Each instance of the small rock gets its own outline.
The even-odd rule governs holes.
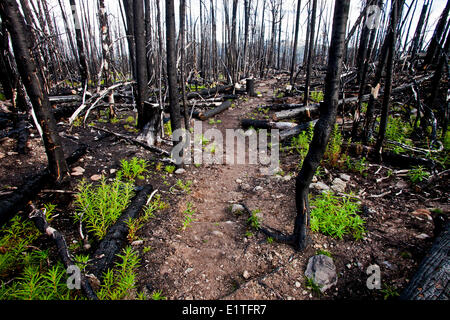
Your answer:
[[[423,240],[431,237],[427,235],[428,234],[423,233],[416,236],[416,238]]]
[[[252,190],[256,192],[264,190],[263,189],[263,187],[259,186],[257,186]]]
[[[0,153],[0,159],[4,158],[5,156],[5,154],[1,152]]]
[[[78,176],[83,175],[83,174],[85,171],[85,169],[79,166],[78,166],[74,168],[73,169],[71,173],[72,176]]]
[[[246,279],[249,279],[250,277],[250,275],[248,271],[246,269],[243,273],[243,277]]]
[[[130,244],[133,246],[138,246],[143,244],[145,242],[142,240],[138,240],[134,241]]]
[[[180,168],[176,170],[175,173],[176,174],[183,174],[187,171],[185,169],[181,168]]]
[[[347,183],[339,178],[335,178],[333,181],[332,186],[331,188],[335,191],[337,192],[341,192],[341,193],[345,192],[346,184]]]
[[[184,273],[187,274],[191,273],[194,269],[192,268],[187,268]]]
[[[324,183],[319,181],[320,182],[314,183],[313,184],[312,182],[311,187],[319,191],[326,191],[330,190],[330,187]]]
[[[115,169],[110,169],[110,174],[114,174],[117,170]]]
[[[383,264],[389,269],[394,270],[397,268],[389,262],[387,261],[383,261],[382,264]]]
[[[296,288],[300,288],[301,287],[301,283],[297,281],[296,283],[295,281],[295,286]]]
[[[312,181],[312,183],[317,183],[318,180],[316,176],[313,176]]]
[[[234,214],[239,214],[243,213],[244,209],[245,210],[243,206],[239,204],[233,204],[231,208],[231,213]]]
[[[94,174],[96,175],[93,175],[89,178],[93,181],[97,181],[101,179],[102,177],[102,175],[98,174]]]
[[[224,235],[222,232],[216,230],[212,232],[213,235],[221,237]]]
[[[283,180],[285,181],[289,181],[293,178],[292,177],[291,175],[287,175],[283,177]]]
[[[349,179],[352,178],[348,175],[344,173],[341,173],[339,176],[342,180],[347,182],[351,180]]]
[[[349,269],[351,269],[352,265],[349,263],[345,266]]]
[[[236,179],[236,183],[241,184],[243,181],[240,179]]]
[[[247,191],[251,190],[251,186],[249,184],[245,183],[244,183],[240,185],[241,189],[245,191]]]
[[[320,286],[321,293],[324,292],[333,286],[337,283],[337,279],[336,268],[333,262],[333,259],[327,256],[323,255],[315,255],[309,259],[307,267],[305,272],[305,276],[314,280],[316,284]]]
[[[399,180],[396,184],[395,187],[398,189],[406,189],[408,187],[408,183],[403,180]]]

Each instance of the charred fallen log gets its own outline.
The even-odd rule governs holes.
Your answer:
[[[32,210],[29,217],[34,223],[36,227],[41,233],[45,234],[52,239],[56,246],[58,254],[67,270],[70,267],[76,267],[75,263],[74,263],[70,257],[69,251],[64,237],[61,233],[50,226],[47,221],[43,212],[35,207],[32,202],[30,205]],[[98,298],[94,292],[87,278],[81,273],[80,286],[86,297],[92,300],[98,300]]]
[[[118,220],[108,231],[105,237],[100,243],[98,248],[95,252],[93,261],[87,268],[89,272],[93,274],[96,278],[101,279],[104,271],[111,267],[116,257],[120,250],[125,244],[129,229],[126,220],[137,218],[143,207],[146,203],[149,196],[153,189],[151,185],[146,185],[139,190],[134,198],[133,198],[131,203]]]
[[[427,255],[420,264],[417,271],[399,298],[402,300],[449,300],[450,264],[449,254],[450,250],[450,221],[448,221],[443,230],[434,242],[432,247]]]
[[[227,100],[228,101],[225,101],[219,106],[213,109],[209,110],[205,112],[201,111],[195,111],[192,113],[194,117],[195,117],[201,120],[205,120],[210,118],[226,110],[231,107],[232,104],[231,101]]]
[[[305,107],[303,107],[303,106],[299,108],[286,110],[278,112],[275,113],[272,118],[276,121],[279,120],[287,119],[301,116],[305,116],[307,119],[311,119],[313,114],[318,116],[319,110],[319,104],[315,104]]]
[[[48,167],[32,177],[26,179],[24,183],[13,193],[6,199],[0,201],[0,226],[2,226],[10,220],[18,211],[22,210],[28,201],[42,189],[46,182],[50,180],[51,176]],[[66,160],[67,164],[69,165],[73,164],[85,154],[87,150],[87,146],[82,146],[69,156]]]
[[[282,131],[280,134],[280,141],[282,141],[298,135],[302,132],[308,129],[311,125],[315,125],[317,121],[318,120],[314,120],[314,121],[307,122],[297,125],[294,127],[290,129]]]
[[[132,137],[127,136],[122,134],[113,132],[109,130],[95,126],[91,126],[91,128],[113,135],[121,139],[127,140],[128,141],[139,146],[143,147],[143,148],[156,153],[167,156],[170,156],[170,153],[160,148],[153,146],[151,146]]]
[[[245,129],[252,127],[256,129],[276,129],[285,130],[294,128],[297,124],[290,122],[278,122],[266,120],[260,120],[245,119],[241,120],[241,126]]]

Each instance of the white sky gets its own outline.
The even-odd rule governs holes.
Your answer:
[[[283,7],[282,12],[285,17],[282,23],[282,39],[289,38],[292,42],[292,31],[295,18],[297,0],[283,0]],[[119,6],[119,0],[104,0],[109,14],[109,20],[113,31],[116,27],[118,22],[122,29],[121,16]],[[446,3],[446,0],[434,0],[429,23],[427,27],[427,38],[429,38],[434,30],[437,21]],[[95,15],[97,11],[97,0],[77,0],[79,13],[82,2],[89,8],[92,24],[92,35],[98,38],[98,23]],[[217,35],[218,42],[222,39],[223,25],[223,0],[214,0],[216,3]],[[304,41],[306,30],[307,13],[305,6],[308,0],[302,0],[302,13],[300,21],[300,26],[299,41],[301,45]],[[194,22],[199,15],[199,5],[200,1],[204,3],[208,12],[204,17],[209,15],[210,0],[185,0],[189,6],[190,3]],[[349,26],[350,28],[358,17],[362,6],[362,0],[352,0],[350,9]],[[48,0],[50,12],[54,14],[60,25],[60,32],[64,31],[62,23],[60,10],[58,5],[57,0]],[[330,0],[318,0],[318,11],[323,1],[325,7],[324,16],[332,16],[332,12],[334,5],[334,1]],[[417,0],[417,7],[411,28],[410,39],[413,35],[422,7],[424,0]],[[271,17],[268,4],[270,0],[266,0],[266,38],[270,38],[270,33]],[[244,0],[239,0],[238,19],[243,19],[243,12]],[[71,25],[72,25],[69,2],[68,0],[60,0],[64,3]],[[257,26],[261,23],[261,8],[264,0],[259,0]],[[179,1],[175,0],[176,17],[178,14]],[[161,10],[164,10],[165,1],[160,1]],[[231,16],[232,0],[226,0],[229,4]],[[415,0],[406,0],[406,4],[409,5]],[[162,23],[164,24],[164,11],[161,14]],[[253,8],[256,4],[258,0],[252,0]],[[390,0],[387,0],[388,8],[390,8]],[[402,35],[406,37],[406,30]],[[153,6],[155,0],[151,0]],[[406,13],[407,9],[406,7],[403,12]],[[189,14],[189,7],[187,11]],[[285,31],[287,27],[287,34]]]

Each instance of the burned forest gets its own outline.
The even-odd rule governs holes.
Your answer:
[[[450,139],[449,125],[450,97],[450,1],[440,0],[30,0],[0,0],[0,300],[10,300],[225,300],[230,303],[225,310],[202,309],[186,303],[167,308],[176,316],[218,314],[277,315],[276,307],[261,302],[270,300],[373,301],[418,300],[449,300],[449,263],[450,233],[448,188]],[[233,302],[243,300],[260,301],[260,305],[245,304],[245,309],[231,308]]]

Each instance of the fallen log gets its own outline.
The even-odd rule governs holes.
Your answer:
[[[418,269],[406,288],[405,288],[400,297],[401,300],[449,300],[450,263],[449,255],[450,247],[450,221],[445,225],[443,230],[434,242],[432,247],[427,255],[420,264]]]
[[[276,122],[268,120],[258,120],[246,119],[242,119],[241,122],[241,126],[245,129],[252,127],[258,129],[276,129],[285,130],[294,128],[297,124],[290,122]]]
[[[232,93],[234,89],[234,85],[224,85],[220,86],[220,85],[213,88],[209,88],[203,89],[199,91],[187,93],[186,97],[187,97],[188,100],[197,98],[200,96],[202,97],[207,96],[211,96],[216,95],[222,93]]]
[[[104,272],[110,267],[111,267],[116,257],[120,250],[125,244],[129,229],[126,221],[130,219],[134,219],[138,217],[144,205],[146,204],[148,197],[153,190],[152,185],[147,185],[137,192],[137,193],[130,204],[115,224],[111,226],[106,235],[100,243],[99,246],[95,252],[93,258],[93,262],[87,266],[87,271],[100,280]]]
[[[196,112],[194,111],[193,115],[201,120],[205,120],[210,118],[226,110],[231,107],[232,103],[232,102],[228,100],[226,101],[225,101],[219,106],[211,110],[209,110],[205,112]]]
[[[294,136],[298,135],[302,132],[306,130],[311,126],[309,125],[315,125],[318,120],[313,120],[315,121],[306,122],[298,125],[290,129],[280,132],[280,141],[282,141],[290,138]]]
[[[91,126],[91,128],[104,132],[109,133],[107,134],[113,135],[121,139],[123,139],[135,144],[148,150],[154,152],[167,156],[170,156],[170,153],[167,151],[157,147],[149,145],[134,138],[118,133],[113,132],[109,130],[95,126]]]
[[[28,201],[41,190],[44,185],[50,178],[50,172],[47,168],[30,178],[25,179],[25,181],[15,192],[8,196],[8,198],[0,201],[0,227],[9,221],[18,211],[22,210]],[[74,164],[80,157],[86,153],[87,147],[83,145],[73,153],[66,160],[68,165]]]
[[[286,119],[297,117],[301,115],[305,115],[308,119],[311,119],[311,115],[312,113],[317,114],[319,111],[319,104],[314,104],[307,107],[302,106],[304,107],[277,112],[274,114],[272,118],[274,121]]]
[[[397,154],[391,151],[387,150],[382,152],[381,157],[384,162],[388,163],[393,166],[403,168],[411,168],[417,166],[422,166],[426,167],[430,169],[434,169],[439,165],[434,160],[418,157],[402,154]],[[350,144],[346,143],[342,143],[342,148],[344,152],[351,153],[357,156],[362,156],[369,157],[367,156],[377,157],[376,151],[373,147],[360,144],[352,143]]]
[[[33,221],[36,227],[41,233],[45,234],[52,239],[56,246],[58,254],[64,265],[67,270],[70,267],[77,267],[70,257],[69,251],[64,237],[61,233],[53,228],[49,225],[43,212],[35,207],[33,203],[30,203],[32,210],[29,215],[29,219]],[[87,278],[81,272],[80,287],[86,296],[86,297],[92,300],[98,300],[98,298],[94,292]]]

